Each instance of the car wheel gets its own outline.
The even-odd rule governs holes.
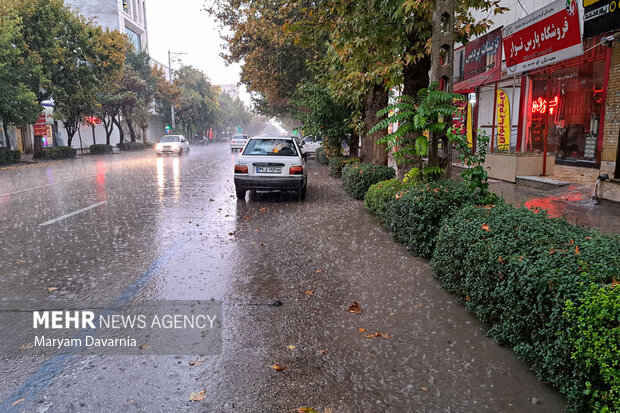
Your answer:
[[[183,151],[182,147],[179,151],[178,155],[180,156],[183,155]]]
[[[235,190],[236,194],[236,197],[239,199],[245,199],[246,190],[237,189]]]

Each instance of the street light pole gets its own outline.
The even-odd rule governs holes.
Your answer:
[[[171,64],[172,62],[172,58],[182,55],[186,54],[188,53],[182,52],[172,52],[168,49],[169,75],[169,80],[172,85],[173,81],[173,77]],[[174,107],[171,102],[171,124],[172,128],[175,128],[175,116]]]

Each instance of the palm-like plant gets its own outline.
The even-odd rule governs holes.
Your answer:
[[[396,129],[378,142],[388,145],[388,150],[394,150],[395,162],[400,163],[412,157],[420,159],[428,156],[430,144],[437,145],[438,139],[429,140],[429,131],[435,136],[447,136],[451,142],[463,138],[459,135],[453,135],[451,129],[451,118],[458,109],[453,102],[458,99],[463,99],[463,95],[439,90],[438,82],[433,82],[426,88],[420,89],[416,97],[405,95],[400,96],[397,102],[379,111],[377,116],[388,116],[372,128],[370,133],[387,128],[391,124],[397,124]],[[430,161],[420,169],[415,167],[408,175],[408,179],[420,173],[424,176],[438,176],[444,171],[439,164],[434,164]]]

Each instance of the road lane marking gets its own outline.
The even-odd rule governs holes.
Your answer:
[[[62,181],[52,183],[31,188],[28,188],[8,193],[0,194],[0,197],[15,195],[22,193],[31,191],[44,188],[55,185],[60,184],[71,182],[78,180],[90,178],[108,174],[114,172],[112,171],[109,172],[96,174]]]
[[[42,226],[46,226],[60,221],[73,216],[87,211],[105,204],[107,203],[107,201],[103,201],[78,210],[72,212],[61,216],[57,218],[47,221],[38,225]]]
[[[18,387],[7,398],[0,402],[0,412],[21,412],[28,403],[36,403],[36,399],[40,393],[46,389],[56,377],[63,372],[68,362],[75,358],[76,354],[58,354],[50,357]],[[152,277],[172,258],[177,254],[183,245],[187,242],[187,238],[181,238],[176,241],[168,250],[154,260],[146,270],[128,287],[112,301],[112,304],[121,304],[126,303],[133,299]],[[12,405],[15,401],[25,397],[26,400],[18,405]]]

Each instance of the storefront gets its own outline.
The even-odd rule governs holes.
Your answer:
[[[522,115],[526,121],[523,125],[521,151],[546,151],[556,154],[556,163],[590,167],[596,167],[600,162],[600,150],[602,142],[602,131],[607,84],[608,63],[611,49],[601,45],[591,48],[599,39],[595,38],[586,41],[584,45],[586,50],[591,49],[583,55],[529,74],[526,78],[526,97]]]

